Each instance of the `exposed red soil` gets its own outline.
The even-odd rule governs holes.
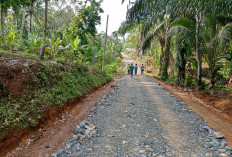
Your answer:
[[[52,108],[48,113],[46,117],[46,123],[40,126],[40,129],[33,131],[29,134],[28,133],[19,141],[18,147],[8,152],[5,156],[12,157],[40,157],[44,157],[48,156],[57,151],[64,146],[67,139],[72,136],[73,127],[78,124],[83,120],[87,119],[88,114],[93,107],[95,106],[97,101],[103,96],[107,93],[112,90],[111,85],[117,83],[118,79],[115,80],[107,84],[100,88],[95,91],[88,94],[84,97],[80,99],[70,102],[66,104],[62,111]],[[46,143],[50,145],[50,148],[45,148]],[[59,112],[62,113],[63,114],[59,114]]]
[[[22,84],[27,81],[30,77],[36,70],[36,64],[32,64],[30,68],[28,63],[24,61],[9,61],[2,57],[1,59],[0,57],[0,85],[4,85],[5,89],[5,91],[1,92],[0,90],[0,96],[5,93],[9,93],[13,96],[16,96],[20,94],[21,90]]]

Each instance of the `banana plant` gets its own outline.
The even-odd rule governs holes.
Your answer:
[[[60,45],[62,42],[63,41],[59,38],[55,39],[54,34],[52,37],[52,43],[51,41],[52,45],[52,48],[54,53],[54,57],[56,57],[60,47]]]
[[[79,37],[78,35],[74,41],[72,39],[71,41],[71,45],[73,53],[73,54],[75,57],[77,59],[83,62],[87,59],[86,58],[84,55],[86,51],[86,47],[87,49],[88,45],[82,45],[81,43],[81,39]]]
[[[7,19],[6,27],[6,31],[7,33],[5,35],[5,45],[9,48],[11,49],[9,50],[14,50],[15,47],[17,47],[17,41],[18,35],[17,30],[17,26],[14,25],[13,21],[13,17],[9,16]]]
[[[36,54],[40,54],[38,53],[40,48],[42,45],[42,39],[43,41],[42,37],[41,37],[36,34],[29,33],[28,38],[29,40],[26,41],[25,48],[26,52]]]

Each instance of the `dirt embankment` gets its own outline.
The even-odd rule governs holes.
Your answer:
[[[20,143],[21,139],[27,135],[41,127],[50,120],[51,121],[62,118],[65,109],[71,108],[77,104],[86,94],[100,87],[112,79],[111,77],[105,73],[92,67],[77,63],[73,64],[59,63],[52,61],[45,61],[41,62],[38,60],[20,57],[9,54],[0,54],[0,121],[0,156],[1,156]],[[38,140],[40,137],[40,131],[33,139]]]
[[[50,110],[47,115],[46,123],[40,126],[36,129],[31,131],[25,135],[23,137],[18,143],[16,148],[6,151],[9,152],[5,155],[8,157],[14,156],[21,157],[33,157],[31,156],[40,157],[38,156],[44,157],[48,156],[53,153],[57,151],[61,148],[65,146],[65,142],[68,138],[72,136],[73,131],[73,127],[78,124],[83,120],[87,119],[87,116],[92,108],[96,105],[96,102],[104,96],[104,95],[112,90],[111,85],[116,83],[120,80],[117,77],[115,80],[110,82],[81,98],[70,102],[66,104],[64,108],[60,112],[54,109]],[[49,148],[44,147],[47,143],[51,147]],[[62,112],[64,114],[58,114]]]

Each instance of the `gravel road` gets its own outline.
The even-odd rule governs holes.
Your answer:
[[[73,128],[73,137],[66,141],[66,147],[51,155],[53,157],[128,157],[232,157],[232,148],[228,144],[221,133],[208,126],[201,117],[191,110],[182,102],[176,98],[153,79],[147,76],[141,75],[136,76],[132,79],[126,74],[118,84],[113,86],[114,90],[106,95],[98,102],[96,107],[91,110],[88,120],[82,122]]]

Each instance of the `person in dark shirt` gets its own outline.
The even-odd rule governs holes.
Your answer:
[[[135,69],[135,75],[137,75],[137,73],[138,67],[136,63],[134,67]]]
[[[145,73],[144,72],[144,65],[142,63],[141,68],[141,74]]]
[[[133,72],[134,68],[133,63],[131,63],[130,68],[131,79],[133,76]]]

